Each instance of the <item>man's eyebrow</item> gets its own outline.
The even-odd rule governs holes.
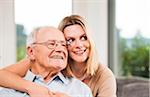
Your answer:
[[[60,42],[66,42],[66,40],[60,40]]]
[[[52,42],[59,41],[57,40],[51,39],[53,40],[48,40],[45,42]]]
[[[49,41],[53,41],[54,42],[55,41],[66,42],[66,40],[46,40]]]

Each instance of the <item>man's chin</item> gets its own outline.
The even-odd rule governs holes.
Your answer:
[[[59,65],[55,66],[55,70],[56,69],[59,71],[63,70],[65,67],[64,65]]]
[[[51,61],[51,63],[54,67],[63,68],[63,70],[66,66],[66,63],[63,61],[58,61],[60,60],[56,61]]]

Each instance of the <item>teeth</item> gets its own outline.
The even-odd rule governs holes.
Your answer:
[[[74,53],[78,54],[82,54],[86,51],[84,50],[79,50],[81,51],[77,51]]]
[[[59,59],[63,59],[63,57],[58,55],[55,55],[50,58]]]

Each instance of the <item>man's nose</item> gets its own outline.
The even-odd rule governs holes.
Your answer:
[[[54,49],[55,52],[62,54],[65,56],[67,56],[68,52],[67,53],[67,48],[65,46],[65,48],[60,44],[58,45],[56,45],[56,47]]]
[[[60,42],[55,44],[55,48],[60,47],[66,47],[61,43]]]
[[[61,43],[57,43],[55,47],[55,51],[62,52],[64,51],[64,48]]]

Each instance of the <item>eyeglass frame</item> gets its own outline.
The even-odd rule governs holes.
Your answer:
[[[58,44],[61,44],[61,46],[63,46],[67,48],[67,42],[66,41],[49,40],[45,42],[34,42],[34,43],[32,43],[32,45],[39,44],[39,45],[43,45],[46,46],[48,49],[55,49],[58,46]],[[51,43],[50,43],[51,42]],[[50,44],[51,44],[51,45]],[[53,44],[53,45],[52,45]],[[51,46],[51,47],[50,47]]]

